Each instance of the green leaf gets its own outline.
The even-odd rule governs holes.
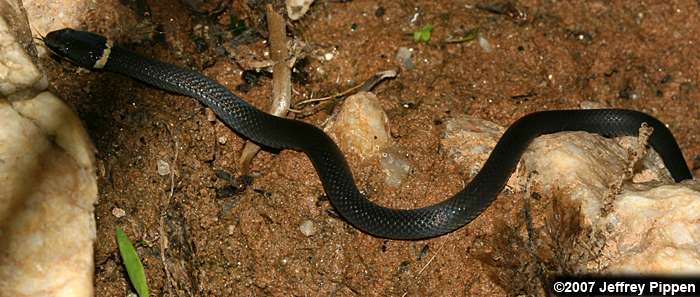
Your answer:
[[[139,297],[149,297],[149,291],[143,266],[133,245],[127,236],[121,228],[116,228],[116,238],[121,256],[131,283],[138,293]]]
[[[432,30],[433,32],[433,26],[431,25],[425,25],[418,30],[413,33],[414,40],[417,44],[418,43],[422,42],[427,43],[430,41]]]

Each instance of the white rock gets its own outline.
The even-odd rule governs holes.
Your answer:
[[[165,176],[170,174],[170,164],[163,160],[158,160],[157,163],[157,173],[161,176]]]
[[[85,130],[84,129],[80,120],[74,112],[61,100],[51,93],[43,91],[30,100],[19,100],[12,102],[13,108],[22,115],[32,120],[48,137],[52,137],[56,144],[63,149],[83,167],[94,167],[94,149]]]
[[[487,53],[491,53],[493,51],[493,47],[487,39],[485,38],[480,34],[479,34],[478,38],[478,42],[483,51]]]
[[[309,237],[315,234],[316,230],[315,229],[314,223],[310,220],[305,220],[299,227],[300,232],[306,236]]]
[[[532,143],[522,159],[522,164],[527,172],[537,172],[533,179],[547,192],[552,192],[562,188],[571,189],[571,199],[582,202],[582,211],[585,217],[590,218],[600,217],[601,201],[595,198],[604,196],[610,183],[622,177],[626,167],[627,151],[613,140],[584,132],[567,132],[542,136]]]
[[[456,163],[461,165],[466,170],[469,175],[465,177],[470,179],[478,173],[505,129],[495,123],[470,116],[464,116],[445,120],[445,131],[441,140],[441,145],[446,151],[449,157]]]
[[[297,20],[304,16],[304,14],[308,11],[310,7],[314,0],[286,0],[286,8],[288,17],[292,20]]]
[[[27,15],[31,23],[31,28],[35,36],[44,36],[51,31],[64,28],[84,28],[97,25],[104,30],[101,32],[108,36],[118,35],[122,34],[132,38],[140,38],[132,30],[140,23],[135,13],[120,0],[102,0],[98,1],[92,0],[22,0],[23,4],[26,9]],[[92,21],[85,21],[91,16],[99,16],[99,19],[92,19]],[[123,32],[124,28],[128,29],[131,28],[131,31]],[[96,28],[88,28],[93,30]]]
[[[74,0],[70,1],[62,0],[23,0],[24,7],[27,9],[28,18],[31,20],[33,28],[43,35],[51,31],[67,27],[70,28],[79,28],[84,21],[83,17],[86,9],[94,8],[95,4],[91,4],[89,0]]]
[[[0,14],[0,95],[5,97],[14,98],[18,96],[26,96],[33,91],[39,91],[47,87],[46,78],[33,63],[31,58],[25,54],[23,47],[18,41],[9,25],[4,18]]]
[[[695,189],[700,188],[695,182],[654,187],[642,184],[623,184],[621,194],[616,194],[615,184],[621,184],[627,164],[628,149],[619,144],[625,141],[607,139],[600,136],[581,132],[572,132],[544,136],[535,141],[523,158],[523,167],[529,172],[537,172],[533,177],[533,181],[545,194],[569,201],[575,201],[581,205],[581,230],[604,230],[601,234],[602,250],[593,258],[578,264],[580,271],[599,272],[602,267],[605,272],[665,273],[700,272],[700,234],[697,222],[700,217],[700,194]],[[659,163],[647,169],[662,180],[669,180],[668,174]],[[572,250],[562,252],[566,254],[577,254],[590,251],[588,245],[572,245]],[[655,160],[660,163],[655,153],[650,153],[641,162],[642,166]]]
[[[385,185],[396,188],[399,187],[406,178],[410,172],[411,167],[409,161],[399,152],[391,149],[386,151],[381,155],[380,162],[383,171],[385,175]]]
[[[217,118],[217,117],[215,113],[212,109],[207,107],[206,109],[205,107],[205,112],[207,120],[207,121],[212,122],[216,122]]]
[[[111,211],[114,217],[119,218],[123,217],[127,214],[126,213],[123,209],[116,207],[111,210],[113,211]]]
[[[0,215],[3,252],[0,256],[0,290],[8,296],[91,296],[93,272],[93,242],[95,238],[95,224],[93,214],[93,205],[97,196],[96,179],[93,166],[85,166],[70,154],[69,150],[50,140],[55,131],[44,131],[31,119],[22,114],[6,101],[0,99]],[[82,139],[81,143],[69,144],[73,146],[88,146],[80,151],[91,151],[88,139]],[[80,125],[77,117],[64,119],[67,125]]]
[[[324,59],[327,61],[329,61],[333,59],[334,55],[333,53],[328,53],[324,54]]]
[[[375,95],[369,92],[361,92],[346,99],[337,115],[327,126],[325,130],[336,142],[344,153],[350,153],[358,155],[364,160],[375,156],[393,143],[389,131],[388,118]]]
[[[613,226],[614,233],[604,252],[618,257],[611,258],[606,270],[612,272],[634,272],[679,273],[700,274],[700,206],[700,184],[694,180],[683,184],[662,186],[643,190],[627,190],[617,197],[614,203],[614,211],[601,223]]]
[[[0,64],[7,72],[0,74],[0,85],[2,89],[0,99],[0,236],[0,296],[93,296],[93,242],[96,236],[93,206],[97,198],[97,189],[92,146],[78,118],[65,104],[48,92],[39,93],[45,85],[44,75],[31,63],[32,59],[25,54],[21,46],[10,44],[14,30],[8,28],[5,19],[12,11],[3,10],[0,19]]]
[[[582,202],[582,212],[585,218],[589,218],[588,223],[595,223],[601,215],[600,211],[603,206],[601,200],[609,191],[610,184],[621,181],[627,166],[628,149],[619,143],[629,143],[633,141],[625,141],[627,137],[615,140],[584,132],[566,132],[541,136],[532,143],[524,155],[521,162],[527,172],[537,172],[533,179],[546,191],[553,191],[557,189],[568,188],[572,190],[570,199]],[[644,160],[658,160],[656,153],[650,151],[641,163],[644,167]],[[667,172],[659,172],[656,176],[662,176],[666,180],[670,180]],[[661,163],[650,170],[665,170]]]
[[[700,273],[700,208],[700,183],[693,181],[668,185],[658,185],[663,182],[670,183],[670,177],[657,154],[650,149],[637,166],[654,181],[647,184],[632,184],[628,181],[622,182],[628,161],[628,152],[638,143],[635,137],[611,139],[583,132],[565,132],[540,137],[534,140],[521,159],[520,170],[515,176],[518,180],[512,185],[524,185],[529,181],[541,195],[574,205],[580,205],[579,230],[597,230],[599,237],[581,244],[566,245],[570,250],[557,252],[566,255],[577,255],[596,250],[594,258],[583,258],[575,264],[577,271],[600,272]],[[479,163],[487,157],[503,129],[492,123],[471,118],[460,118],[446,121],[446,131],[442,144],[452,158],[459,163]],[[563,229],[560,225],[541,226],[552,219],[545,214],[532,213],[535,228],[540,230]],[[564,217],[566,213],[556,213],[554,217]],[[578,211],[570,208],[558,211]],[[549,242],[556,242],[557,238],[550,238]],[[558,263],[563,267],[572,263]],[[465,165],[472,170],[476,166]]]

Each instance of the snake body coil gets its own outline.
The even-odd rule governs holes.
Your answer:
[[[500,193],[530,142],[539,135],[563,131],[585,131],[606,136],[636,135],[641,124],[646,123],[654,129],[649,142],[659,154],[670,173],[676,181],[693,178],[671,133],[660,121],[644,113],[629,110],[613,109],[544,111],[526,115],[510,126],[501,138],[480,171],[464,189],[450,198],[431,206],[415,209],[393,209],[380,206],[368,200],[358,191],[351,172],[342,154],[334,142],[321,130],[304,122],[276,117],[260,111],[247,103],[216,82],[198,73],[169,64],[142,57],[112,44],[103,37],[94,33],[64,29],[49,33],[44,39],[45,44],[58,55],[86,68],[102,68],[107,71],[119,73],[165,90],[196,98],[211,109],[230,127],[242,135],[260,144],[277,149],[293,149],[303,151],[311,160],[322,182],[325,191],[335,210],[352,225],[375,236],[396,239],[419,239],[437,236],[454,230],[468,223],[481,213]]]

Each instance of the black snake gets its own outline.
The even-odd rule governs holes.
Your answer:
[[[641,124],[646,123],[654,129],[649,142],[660,155],[673,178],[677,181],[692,178],[679,147],[670,131],[663,123],[651,116],[637,111],[618,109],[566,110],[536,112],[522,117],[510,126],[498,142],[480,171],[463,190],[448,199],[433,205],[416,209],[391,209],[375,204],[362,195],[356,186],[351,172],[344,157],[334,142],[322,130],[304,122],[272,116],[255,108],[216,82],[196,72],[140,56],[113,44],[103,37],[93,33],[68,29],[50,32],[42,40],[56,54],[82,67],[119,73],[165,90],[195,98],[210,108],[230,127],[242,135],[262,145],[278,149],[293,149],[303,151],[313,163],[326,193],[337,212],[352,225],[375,236],[396,239],[419,239],[437,236],[460,228],[482,213],[499,194],[531,141],[539,135],[563,131],[585,131],[606,136],[636,135]]]

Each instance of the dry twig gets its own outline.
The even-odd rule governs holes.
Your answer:
[[[159,221],[159,226],[158,230],[160,235],[159,242],[159,250],[161,261],[162,262],[167,281],[166,292],[169,293],[172,286],[178,287],[177,286],[168,267],[165,254],[165,250],[169,248],[168,236],[165,231],[165,218],[167,210],[174,194],[175,180],[175,169],[179,153],[179,146],[176,138],[174,134],[170,129],[169,125],[166,123],[164,125],[173,142],[174,156],[171,163],[170,178],[170,190],[163,208],[162,206]]]
[[[291,104],[291,69],[288,63],[289,55],[287,47],[287,43],[285,22],[283,17],[273,9],[272,5],[268,4],[266,7],[266,11],[270,43],[271,51],[270,55],[274,64],[273,67],[273,102],[270,109],[270,113],[277,116],[285,117]],[[239,159],[238,165],[241,175],[246,175],[249,170],[250,163],[260,149],[258,145],[248,140]]]
[[[304,116],[314,113],[318,108],[308,112],[303,110],[304,107],[312,103],[322,102],[334,99],[343,97],[352,93],[358,90],[361,91],[369,91],[380,82],[385,79],[389,78],[393,78],[397,76],[397,72],[394,70],[387,70],[385,71],[377,72],[371,77],[367,80],[361,84],[356,85],[345,90],[341,92],[328,96],[317,98],[308,99],[297,103],[294,108],[289,108],[290,112],[301,114]]]

